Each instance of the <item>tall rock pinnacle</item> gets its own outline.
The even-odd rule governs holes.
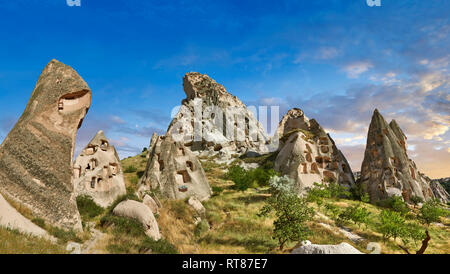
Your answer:
[[[406,136],[394,119],[389,125],[377,109],[376,109],[373,114],[368,133],[366,148],[361,170],[361,183],[363,187],[369,194],[372,202],[385,199],[394,196],[401,196],[408,202],[412,196],[417,196],[427,200],[434,197],[432,190],[423,174],[418,171],[416,164],[412,160],[408,158],[407,151]]]
[[[0,147],[0,192],[10,198],[29,208],[35,216],[42,218],[57,226],[68,228],[81,229],[81,222],[73,193],[72,174],[72,162],[76,135],[91,104],[91,91],[86,83],[72,68],[53,59],[42,72],[24,112]]]

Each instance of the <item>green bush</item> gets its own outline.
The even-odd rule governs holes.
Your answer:
[[[337,220],[339,215],[340,215],[341,211],[341,209],[336,205],[332,203],[326,203],[325,206],[325,208],[328,214],[332,216],[330,217],[334,220]]]
[[[425,203],[424,203],[420,210],[419,219],[424,223],[428,225],[429,225],[434,222],[438,222],[440,221],[440,217],[444,216],[448,214],[448,211],[440,207],[439,202],[438,200],[432,200]]]
[[[234,186],[237,190],[244,191],[251,187],[256,188],[260,186],[267,186],[269,181],[272,176],[276,175],[276,173],[273,169],[255,168],[257,169],[246,170],[240,166],[236,165],[231,167],[227,173],[225,174],[225,178],[233,181],[235,185]]]
[[[212,186],[213,195],[220,195],[220,192],[221,194],[224,190],[222,187]]]
[[[394,211],[399,213],[404,216],[408,213],[410,212],[410,210],[406,203],[407,202],[404,202],[402,198],[398,196],[393,196],[393,197],[380,201],[377,204],[382,207],[388,208]]]
[[[360,198],[361,201],[365,203],[369,203],[370,201],[370,197],[368,193],[367,192],[363,194],[362,194]]]
[[[368,223],[370,213],[366,208],[356,205],[354,206],[348,207],[340,214],[338,219],[342,222],[351,221],[355,223],[359,227],[361,227],[361,224],[366,224],[366,228]]]
[[[205,220],[203,220],[197,224],[194,231],[194,235],[197,237],[201,237],[204,234],[209,231],[210,227],[209,223]]]
[[[105,228],[108,227],[113,227],[113,233],[118,234],[125,234],[129,236],[136,237],[146,237],[143,225],[134,219],[116,216],[108,214],[102,217],[100,221],[100,225]]]
[[[46,230],[51,234],[51,235],[57,238],[61,242],[66,243],[70,241],[81,243],[82,241],[76,234],[73,230],[66,230],[56,227],[51,227]]]
[[[422,198],[418,196],[412,196],[410,199],[410,200],[414,205],[415,208],[419,203],[423,203],[424,202],[423,198]]]
[[[379,219],[379,223],[377,227],[377,231],[383,235],[384,240],[388,239],[391,237],[395,239],[400,236],[403,235],[405,227],[405,220],[403,216],[398,212],[393,211],[389,210],[383,210],[378,217]]]
[[[270,212],[274,211],[276,217],[274,224],[273,238],[278,240],[281,251],[288,240],[289,241],[303,241],[311,232],[307,226],[307,223],[313,219],[315,213],[313,209],[309,207],[306,199],[300,198],[297,195],[297,190],[294,182],[286,176],[282,177],[275,176],[269,181],[271,197],[266,200],[266,204],[261,210],[258,216],[268,216]]]
[[[98,205],[93,201],[92,197],[84,195],[80,196],[79,195],[76,199],[77,205],[79,212],[83,219],[85,218],[90,219],[95,217],[103,213],[104,209]]]
[[[31,220],[33,221],[32,222],[40,227],[44,229],[46,229],[46,224],[44,219],[40,218],[35,218]]]
[[[133,173],[137,171],[137,168],[132,165],[128,166],[127,166],[124,171],[124,173]]]

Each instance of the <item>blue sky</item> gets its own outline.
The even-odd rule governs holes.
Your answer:
[[[69,7],[64,0],[0,0],[0,141],[4,138],[22,113],[42,69],[53,58],[72,66],[88,83],[93,93],[92,105],[78,136],[77,151],[86,144],[98,130],[103,129],[116,146],[121,157],[134,155],[148,145],[152,131],[164,132],[170,121],[170,112],[185,96],[182,87],[182,77],[186,72],[195,71],[208,74],[249,105],[279,105],[283,113],[292,107],[302,108],[308,117],[317,119],[331,134],[352,164],[354,170],[358,170],[363,157],[367,129],[373,109],[377,107],[387,120],[396,118],[408,137],[410,154],[421,170],[432,177],[450,176],[450,102],[449,61],[450,2],[445,0],[413,1],[381,0],[382,7],[369,7],[364,0],[246,1],[219,0],[215,1],[189,1],[81,0],[81,7]]]

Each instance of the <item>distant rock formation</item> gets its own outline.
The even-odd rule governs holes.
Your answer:
[[[432,190],[424,175],[418,171],[416,164],[412,160],[408,158],[407,151],[406,137],[394,119],[389,125],[376,108],[373,114],[368,133],[366,148],[361,170],[361,183],[363,187],[369,194],[372,203],[381,200],[394,196],[401,196],[404,200],[408,202],[412,196],[417,196],[427,200],[434,197]]]
[[[433,193],[434,197],[443,203],[448,204],[446,203],[450,202],[450,196],[449,194],[442,185],[439,181],[433,180],[430,183],[430,187]]]
[[[174,118],[169,127],[167,133],[171,135],[177,141],[181,142],[195,153],[201,153],[209,156],[218,154],[222,157],[226,157],[230,158],[232,154],[241,155],[249,151],[260,153],[268,152],[267,146],[269,139],[266,134],[264,129],[255,117],[253,113],[236,97],[227,92],[225,88],[205,74],[201,74],[196,72],[186,73],[183,79],[183,85],[187,98],[182,101],[182,105],[178,113]]]
[[[45,68],[40,76],[26,108],[19,120],[0,147],[0,191],[5,195],[29,208],[36,216],[44,219],[56,226],[81,230],[81,220],[77,208],[73,191],[72,175],[73,171],[72,162],[76,135],[90,106],[91,100],[91,93],[90,89],[83,79],[70,67],[53,59]]]
[[[145,171],[140,181],[139,193],[142,198],[146,191],[155,190],[159,190],[161,194],[170,199],[185,199],[194,196],[202,201],[207,199],[211,196],[212,192],[204,171],[200,162],[190,149],[182,144],[174,141],[170,135],[165,136],[154,136],[156,141],[152,141],[152,145],[149,149],[150,157]]]
[[[333,140],[314,119],[309,120],[301,109],[295,108],[290,110],[282,119],[278,128],[277,134],[280,138],[280,149],[277,157],[275,161],[275,170],[279,172],[283,175],[287,175],[296,181],[301,192],[313,186],[314,183],[331,182],[335,182],[341,185],[349,187],[353,186],[355,182],[350,166],[342,153],[337,148]]]
[[[92,197],[97,204],[103,207],[107,207],[113,203],[118,196],[126,194],[126,190],[123,172],[119,157],[114,147],[108,141],[103,131],[99,131],[76,159],[74,165],[73,171],[75,196],[86,195]]]

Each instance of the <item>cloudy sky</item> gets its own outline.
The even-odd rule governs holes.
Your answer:
[[[54,58],[74,67],[93,90],[93,103],[77,139],[77,151],[86,145],[99,129],[103,129],[116,146],[121,157],[133,156],[147,146],[153,132],[165,132],[170,121],[171,110],[185,97],[182,87],[182,77],[186,72],[195,71],[208,74],[249,105],[279,105],[283,113],[293,106],[303,109],[309,118],[314,118],[329,131],[356,171],[360,169],[369,122],[374,108],[378,108],[387,120],[396,119],[408,137],[410,157],[414,159],[420,169],[431,177],[450,176],[450,84],[449,80],[450,44],[450,0],[407,1],[381,0],[382,7],[368,7],[366,0],[242,1],[226,0],[196,1],[81,0],[81,7],[69,7],[64,0],[0,0],[0,141],[4,139],[23,111],[41,71],[50,60]]]

